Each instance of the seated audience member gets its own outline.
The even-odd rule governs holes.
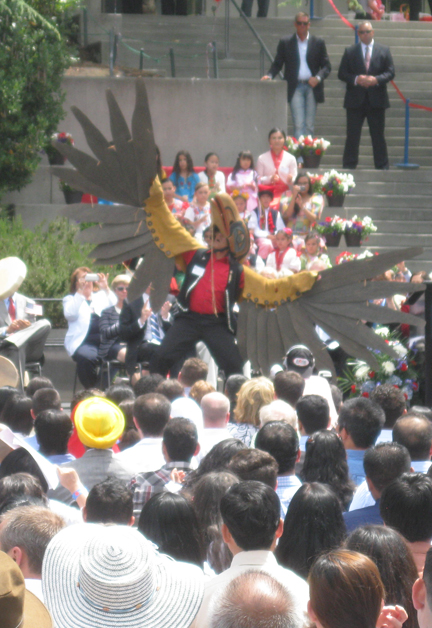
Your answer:
[[[258,432],[255,443],[255,448],[269,453],[276,461],[278,465],[277,485],[276,492],[278,494],[281,504],[281,516],[284,520],[290,501],[302,484],[295,474],[295,464],[300,457],[298,436],[294,428],[290,425],[282,421],[273,421],[265,424]]]
[[[301,437],[300,442],[300,450],[305,451],[306,442],[309,436],[318,431],[330,428],[330,421],[329,406],[326,400],[321,395],[304,395],[298,402],[296,406],[297,415]]]
[[[432,624],[432,548],[430,548],[427,553],[422,577],[419,577],[414,584],[412,591],[413,604],[417,612],[417,616],[419,628],[429,628]]]
[[[179,199],[175,197],[176,191],[176,187],[171,179],[166,178],[162,183],[162,187],[165,201],[168,207],[173,214],[179,217],[183,217],[184,214],[189,205],[189,203]]]
[[[347,460],[351,478],[358,487],[365,479],[363,464],[365,450],[374,445],[380,433],[385,420],[384,411],[375,403],[363,397],[347,400],[344,404],[339,415],[337,429],[338,433],[347,452]]]
[[[100,342],[98,352],[98,357],[105,361],[117,360],[121,362],[125,362],[126,352],[126,343],[120,341],[120,325],[119,321],[121,312],[127,296],[127,290],[131,280],[131,276],[124,274],[115,276],[111,284],[111,288],[117,299],[117,303],[106,308],[102,311],[99,323]]]
[[[247,377],[241,374],[233,374],[228,377],[225,384],[225,389],[224,393],[228,398],[230,402],[230,422],[234,422],[234,411],[236,407],[237,403],[237,399],[238,393],[243,384],[248,381]]]
[[[88,490],[111,475],[127,484],[133,475],[133,469],[127,465],[127,461],[121,460],[113,454],[112,448],[122,435],[125,426],[124,415],[116,405],[105,399],[94,397],[83,401],[77,406],[74,417],[75,425],[79,439],[86,449],[82,457],[73,461],[61,464],[60,469],[70,468],[76,471],[83,486]],[[71,505],[75,499],[65,487],[61,486],[48,494],[53,498]]]
[[[162,441],[162,451],[166,462],[162,467],[154,472],[139,473],[131,482],[131,489],[133,493],[134,518],[138,519],[144,504],[154,495],[165,490],[167,485],[170,481],[173,468],[182,471],[186,474],[190,471],[192,458],[199,450],[197,429],[194,424],[187,419],[177,418],[169,421],[164,430]]]
[[[34,505],[44,506],[49,509],[49,502],[39,480],[34,476],[29,473],[22,472],[18,472],[0,479],[0,515],[16,506],[20,503],[23,505],[30,503]]]
[[[174,379],[166,379],[159,384],[156,389],[156,393],[164,395],[172,403],[174,400],[184,396],[184,388],[178,380]]]
[[[243,442],[238,439],[229,438],[213,446],[207,455],[201,460],[197,469],[190,472],[185,478],[183,488],[189,491],[203,476],[213,472],[222,471],[226,470],[232,458],[238,451],[247,449]]]
[[[189,502],[184,496],[165,492],[153,496],[144,506],[139,518],[138,529],[146,538],[156,544],[160,552],[167,555],[176,560],[194,564],[202,569],[204,567],[203,560],[203,546],[201,533],[193,506]]]
[[[284,586],[268,573],[256,571],[248,571],[233,579],[221,593],[213,608],[210,624],[210,628],[256,628],[302,628],[302,623],[295,613],[292,597]]]
[[[204,429],[200,437],[200,443],[201,447],[200,456],[203,457],[211,450],[213,446],[222,441],[230,438],[230,433],[227,428],[229,417],[229,411],[230,407],[229,400],[226,396],[218,392],[213,392],[204,396],[201,401],[201,407],[204,425]]]
[[[82,628],[94,628],[99,625],[108,628],[154,626],[174,626],[186,628],[191,624],[200,606],[203,594],[203,575],[201,570],[190,564],[174,561],[158,553],[152,543],[136,530],[126,526],[103,526],[87,523],[66,528],[53,538],[46,551],[42,573],[45,601],[57,628],[64,628],[78,625]]]
[[[392,442],[392,431],[397,420],[406,413],[406,402],[404,394],[402,390],[390,384],[384,384],[376,387],[371,396],[371,400],[379,405],[383,409],[385,416],[385,422],[382,430],[377,440],[377,444],[381,442]]]
[[[258,449],[245,449],[237,452],[232,458],[227,468],[232,473],[236,475],[242,481],[248,481],[250,480],[262,482],[276,491],[278,468],[278,464],[273,456],[266,452]]]
[[[295,410],[287,403],[279,399],[276,399],[269,404],[261,408],[259,414],[260,427],[263,427],[268,421],[283,421],[291,425],[296,431],[298,428],[297,415]]]
[[[381,443],[366,450],[363,462],[367,485],[376,504],[371,506],[354,510],[348,513],[344,513],[344,517],[348,533],[352,532],[355,528],[368,524],[382,524],[382,519],[380,513],[380,498],[385,487],[402,475],[410,471],[411,463],[409,454],[406,448],[396,443]]]
[[[0,552],[0,596],[1,602],[2,624],[3,628],[32,628],[37,626],[37,628],[55,628],[52,619],[48,610],[40,600],[32,593],[26,589],[24,578],[20,569],[14,560],[3,552]]]
[[[43,601],[41,576],[43,559],[47,547],[52,538],[65,527],[65,521],[58,515],[46,508],[34,506],[25,506],[12,509],[2,516],[0,526],[0,549],[11,557],[20,568],[25,580],[26,589],[30,591]]]
[[[333,400],[338,415],[340,411],[343,404],[343,394],[339,387],[334,384],[330,384],[330,387]]]
[[[317,625],[332,628],[351,628],[374,627],[378,628],[387,627],[400,628],[407,618],[405,610],[401,607],[383,607],[385,592],[378,569],[372,560],[363,554],[343,549],[330,552],[319,557],[312,567],[309,578],[310,592],[309,614],[311,621]]]
[[[188,358],[184,363],[178,376],[178,380],[184,386],[184,394],[188,396],[192,386],[198,381],[207,379],[208,371],[208,365],[202,360],[198,358]]]
[[[163,431],[169,420],[170,416],[171,404],[164,396],[157,393],[150,393],[141,396],[136,399],[134,406],[134,422],[141,439],[136,445],[117,455],[117,459],[129,465],[134,471],[133,475],[143,472],[154,471],[161,468],[164,463],[162,451],[162,437]]]
[[[411,458],[411,465],[414,471],[426,473],[431,465],[432,443],[432,425],[427,418],[419,414],[410,411],[396,422],[393,429],[393,440],[407,448]]]
[[[6,385],[8,386],[1,386],[0,389],[0,416],[2,412],[5,405],[9,398],[19,393],[15,387],[10,386]]]
[[[207,394],[216,392],[215,388],[208,382],[203,380],[199,380],[192,386],[190,390],[189,397],[194,400],[197,404],[201,405],[202,398]]]
[[[9,398],[6,403],[0,416],[0,422],[10,428],[15,433],[20,435],[25,438],[28,437],[33,428],[33,419],[31,411],[32,405],[32,399],[23,395],[24,394],[17,393]]]
[[[274,386],[276,398],[284,401],[289,404],[295,409],[297,403],[303,394],[305,386],[305,380],[300,374],[294,371],[288,370],[286,371],[281,371],[276,374],[274,380]]]
[[[262,406],[270,404],[274,398],[274,388],[272,382],[268,379],[264,377],[257,377],[244,383],[241,388],[238,394],[236,408],[234,414],[235,422],[227,425],[232,437],[240,439],[249,447],[253,441],[259,426],[259,413]]]
[[[338,415],[335,408],[331,392],[330,385],[327,379],[318,375],[313,375],[315,364],[315,358],[309,348],[303,345],[295,345],[288,350],[284,361],[284,365],[287,371],[294,371],[301,375],[305,381],[305,385],[303,393],[304,396],[313,394],[318,395],[326,399],[329,406],[330,417],[332,426],[336,425]]]
[[[269,278],[278,277],[289,276],[300,271],[300,261],[292,242],[292,229],[285,228],[277,232],[273,243],[274,247],[274,251],[267,257],[265,269],[266,274]]]
[[[60,464],[69,462],[75,460],[74,456],[67,452],[68,442],[73,430],[73,425],[68,413],[62,410],[45,410],[38,414],[34,423],[36,439],[38,444],[39,452],[53,464]]]
[[[268,256],[273,250],[273,246],[275,241],[276,233],[285,229],[285,225],[281,216],[278,211],[270,207],[273,200],[273,192],[269,189],[263,189],[258,192],[260,206],[257,207],[251,212],[248,223],[248,227],[258,247],[258,253],[261,258],[266,260]]]
[[[366,525],[353,531],[346,540],[345,547],[349,550],[359,552],[369,557],[377,565],[385,590],[384,604],[389,605],[400,605],[407,611],[408,618],[404,624],[404,628],[419,628],[411,594],[413,585],[418,577],[417,570],[412,556],[403,537],[396,531],[391,528],[381,525]]]
[[[32,398],[32,404],[31,413],[34,421],[40,412],[47,410],[62,410],[62,404],[59,392],[53,388],[48,387],[39,389],[35,392]],[[26,440],[27,444],[38,450],[38,443],[35,435],[28,437]]]
[[[83,510],[83,520],[88,523],[115,524],[131,526],[136,522],[133,513],[133,496],[132,491],[127,488],[122,481],[110,477],[103,481],[93,486],[87,497],[86,504]]]
[[[283,532],[275,552],[276,558],[279,564],[292,570],[301,577],[306,578],[315,559],[322,553],[341,546],[346,536],[346,530],[339,501],[335,493],[327,485],[316,483],[305,483],[296,492],[291,501],[285,518]]]
[[[135,394],[130,385],[126,383],[115,383],[110,385],[105,392],[105,398],[115,404],[119,406],[120,403],[125,400],[135,400]]]
[[[78,406],[81,401],[94,397],[105,398],[105,392],[96,388],[86,389],[78,391],[73,397],[70,404],[70,417],[73,423],[74,423],[74,415]],[[72,454],[76,458],[82,457],[85,452],[85,448],[79,439],[75,425],[74,425],[74,429],[68,444],[68,452]],[[114,446],[114,452],[116,447]],[[28,441],[30,445],[30,440]],[[37,446],[36,439],[35,441]]]
[[[340,438],[332,431],[326,429],[314,433],[306,442],[306,450],[300,476],[303,481],[308,482],[317,482],[329,485],[338,497],[344,512],[348,507],[352,499],[355,487],[349,476],[348,465],[346,459],[346,452]]]
[[[238,478],[229,471],[219,471],[209,472],[201,476],[191,489],[186,489],[183,493],[190,499],[196,513],[203,538],[205,559],[216,574],[223,572],[231,565],[232,555],[222,538],[222,519],[220,511],[220,504],[221,500],[229,488],[239,482]]]
[[[31,379],[26,387],[25,392],[27,396],[32,398],[37,390],[44,388],[55,388],[52,382],[48,377],[42,376],[36,376]]]
[[[133,390],[136,398],[145,394],[152,393],[156,392],[157,387],[165,378],[159,374],[155,373],[151,373],[153,374],[144,375],[139,379],[136,382],[133,386]]]
[[[139,433],[138,432],[133,421],[133,411],[135,400],[129,399],[123,401],[119,403],[119,407],[123,414],[125,418],[125,430],[121,438],[121,442],[118,443],[119,450],[122,451],[131,447],[138,443],[140,439]]]
[[[206,583],[203,602],[193,626],[205,628],[211,624],[211,605],[219,591],[239,575],[251,569],[268,573],[284,586],[292,597],[293,611],[301,623],[305,622],[305,615],[308,599],[308,586],[304,581],[292,572],[278,565],[273,554],[278,538],[282,535],[283,523],[280,517],[280,504],[278,496],[271,488],[259,482],[247,481],[232,486],[222,498],[220,508],[223,521],[222,530],[223,537],[234,557],[230,568]]]
[[[426,475],[419,473],[405,473],[385,488],[382,494],[380,502],[380,511],[384,524],[397,530],[405,539],[413,555],[419,575],[422,573],[426,554],[432,542],[432,480]]]

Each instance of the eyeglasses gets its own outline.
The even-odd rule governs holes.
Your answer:
[[[123,286],[119,286],[115,288],[117,289],[115,290],[120,291],[127,291],[127,287]]]
[[[362,34],[368,34],[372,33],[372,30],[365,30],[361,31],[359,31],[357,32],[361,35]]]
[[[309,25],[310,22],[308,21],[296,21],[297,26],[298,25],[302,25],[306,26]]]

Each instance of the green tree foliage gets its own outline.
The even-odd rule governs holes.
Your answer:
[[[28,4],[20,0],[0,0],[0,195],[7,191],[18,190],[29,183],[40,160],[40,151],[57,128],[58,123],[64,116],[62,104],[64,98],[61,88],[61,82],[64,70],[71,64],[70,50],[66,44],[65,21],[58,4],[44,0],[35,0]]]

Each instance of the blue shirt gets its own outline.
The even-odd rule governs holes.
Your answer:
[[[343,515],[347,529],[347,533],[349,534],[357,528],[367,524],[383,525],[383,521],[380,514],[380,499],[375,504],[371,506],[343,513]]]
[[[347,449],[346,452],[347,456],[347,460],[350,476],[354,483],[358,486],[363,482],[366,478],[363,465],[363,461],[365,453],[365,450],[355,450]]]
[[[291,475],[289,476],[278,476],[277,480],[278,482],[276,492],[280,499],[281,505],[281,516],[284,520],[290,503],[294,495],[301,486],[302,484],[296,475]]]
[[[193,199],[196,185],[200,182],[198,175],[194,172],[189,175],[185,181],[184,176],[179,176],[174,172],[170,175],[169,179],[173,182],[176,187],[176,194],[180,196],[187,196],[190,203]]]

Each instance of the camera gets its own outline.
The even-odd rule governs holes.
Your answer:
[[[306,191],[307,187],[307,185],[303,184],[299,186],[300,192],[302,192]]]
[[[88,282],[95,282],[99,280],[99,277],[97,273],[87,273],[85,276],[85,281]]]

